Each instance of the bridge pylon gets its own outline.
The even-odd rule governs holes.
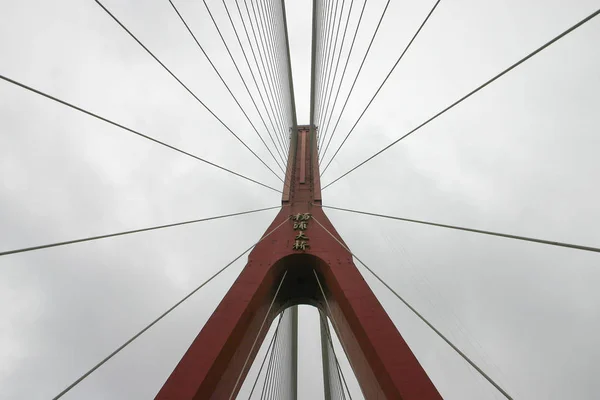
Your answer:
[[[329,318],[353,369],[366,399],[440,400],[440,395],[353,262],[352,255],[322,209],[316,134],[314,127],[298,126],[292,134],[281,209],[267,230],[273,233],[258,243],[249,255],[246,265],[174,370],[156,397],[157,400],[181,400],[232,399],[236,397],[271,324],[277,315],[287,308],[303,304],[313,305]],[[297,345],[290,360],[295,369],[297,361]],[[298,392],[293,387],[290,397],[295,400]]]

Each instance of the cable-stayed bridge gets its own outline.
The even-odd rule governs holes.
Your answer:
[[[213,109],[209,102],[211,94],[189,87],[179,73],[152,50],[110,7],[97,0],[97,5],[118,30],[158,66],[168,78],[205,111],[209,119],[278,184],[273,184],[242,169],[232,168],[124,122],[106,116],[89,107],[10,76],[0,75],[4,83],[51,101],[177,155],[198,162],[217,173],[229,176],[241,185],[253,185],[279,196],[282,204],[127,230],[14,248],[0,252],[3,257],[153,231],[232,218],[277,210],[273,223],[240,254],[231,254],[231,260],[84,372],[53,397],[62,398],[79,385],[235,264],[247,256],[247,264],[155,398],[164,399],[262,397],[297,399],[298,387],[298,304],[311,304],[319,309],[324,398],[348,397],[422,399],[442,397],[439,390],[401,335],[361,273],[377,281],[397,302],[397,307],[405,307],[460,358],[502,398],[519,398],[482,364],[473,358],[380,274],[376,265],[362,261],[342,239],[326,214],[330,211],[438,228],[578,252],[599,253],[599,247],[562,240],[414,218],[408,215],[391,215],[372,210],[333,206],[326,203],[329,189],[425,129],[431,123],[492,85],[593,20],[600,11],[594,11],[548,39],[393,139],[383,147],[359,160],[337,176],[322,180],[383,89],[431,23],[435,21],[436,10],[444,4],[439,0],[431,4],[408,41],[394,50],[398,55],[360,112],[344,115],[386,16],[390,1],[383,4],[362,54],[353,53],[368,2],[315,1],[312,6],[311,40],[310,121],[306,126],[298,123],[289,41],[288,18],[283,1],[202,3],[214,31],[213,41],[224,48],[236,74],[226,77],[205,47],[204,32],[195,31],[175,1],[168,4],[211,69],[215,81],[233,101],[232,111],[225,113]],[[243,135],[228,121],[235,112],[247,126]],[[355,377],[345,377],[340,359],[348,360]],[[357,379],[361,394],[353,393],[347,382],[350,378]],[[358,57],[358,68],[352,72],[347,68],[353,57]],[[260,143],[260,149],[247,141],[248,132]],[[225,18],[218,20],[213,14],[217,5]],[[348,127],[339,126],[344,116],[352,120]],[[235,79],[239,93],[232,89],[230,80]],[[227,41],[223,30],[233,33]],[[239,100],[246,95],[250,103]]]

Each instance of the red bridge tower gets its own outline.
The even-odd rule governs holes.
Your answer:
[[[354,264],[351,254],[320,206],[322,201],[315,121],[315,86],[317,1],[313,0],[310,126],[297,126],[285,12],[285,1],[281,0],[283,30],[287,49],[287,64],[292,115],[292,126],[281,210],[268,229],[269,235],[259,242],[249,255],[247,264],[157,395],[155,400],[180,400],[235,399],[271,324],[277,315],[292,306],[292,374],[297,370],[297,304],[313,305],[329,318],[349,360],[366,399],[441,400],[440,395]],[[290,400],[297,400],[297,388],[293,386]]]
[[[307,126],[299,126],[292,135],[281,209],[267,231],[272,233],[258,244],[249,255],[247,264],[157,395],[156,400],[179,400],[234,399],[274,318],[286,308],[300,304],[309,304],[319,308],[330,320],[342,344],[365,397],[369,399],[440,400],[440,395],[356,267],[342,240],[321,208],[321,195],[315,130]]]

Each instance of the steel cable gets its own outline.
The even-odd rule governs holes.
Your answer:
[[[279,340],[279,336],[277,336],[274,344],[273,349],[269,358],[269,362],[267,368],[267,370],[265,376],[265,381],[262,388],[261,393],[260,399],[263,400],[265,397],[265,393],[267,393],[268,389],[271,385],[272,384],[273,364],[273,360],[275,356],[276,348],[277,341]]]
[[[272,352],[273,346],[276,339],[278,335],[279,329],[281,322],[282,316],[280,315],[275,331],[268,346],[262,361],[258,372],[255,380],[247,400],[250,400],[259,380],[262,371],[264,367],[265,362]]]
[[[269,92],[268,86],[265,80],[264,72],[265,68],[261,56],[260,52],[257,58],[256,52],[259,50],[255,51],[252,39],[244,18],[242,10],[239,4],[239,0],[235,0],[236,7],[240,20],[241,20],[243,29],[250,48],[251,52],[264,92],[264,97],[266,97],[274,122],[278,130],[282,129],[280,122],[277,117],[277,113]],[[251,22],[249,11],[246,4],[247,13],[251,31],[256,43],[257,43],[253,25]],[[278,140],[279,144],[284,152],[285,150],[285,146]],[[261,63],[258,62],[260,58]],[[222,1],[225,5],[225,1]]]
[[[286,56],[286,49],[282,39],[284,35],[282,27],[283,25],[283,10],[280,2],[278,7],[274,6],[267,8],[268,12],[269,24],[273,27],[270,31],[271,37],[270,39],[274,46],[273,51],[276,56],[276,63],[278,70],[277,72],[283,105],[284,114],[285,130],[282,129],[280,134],[286,150],[286,157],[289,157],[289,130],[292,125],[292,106],[290,96],[289,80],[286,67],[287,63]]]
[[[289,157],[290,139],[291,137],[290,132],[294,125],[295,116],[295,109],[294,98],[293,100],[290,84],[292,84],[291,65],[291,60],[288,59],[287,34],[285,10],[283,2],[279,2],[278,13],[277,18],[273,17],[277,23],[276,37],[278,38],[279,46],[281,54],[281,68],[283,72],[282,80],[283,79],[282,85],[285,87],[286,101],[288,113],[288,130],[284,133],[284,137],[287,148],[286,149]]]
[[[332,7],[329,15],[329,19],[325,22],[328,28],[325,42],[323,47],[325,51],[321,67],[320,79],[321,83],[319,92],[317,93],[318,99],[318,106],[317,121],[321,120],[322,109],[324,101],[324,93],[326,89],[327,66],[329,63],[331,57],[332,49],[331,42],[332,44],[335,28],[335,21],[339,4],[339,0],[335,0],[335,6]]]
[[[272,36],[271,40],[277,48],[278,53],[279,55],[278,60],[279,76],[283,94],[286,113],[287,123],[288,130],[293,125],[292,121],[291,98],[288,85],[289,79],[288,72],[285,66],[287,65],[286,54],[286,48],[282,39],[286,35],[283,31],[283,9],[280,2],[278,8],[279,14],[277,19],[275,16],[275,5],[271,9],[270,17],[273,28],[271,32]],[[289,135],[285,135],[284,140],[289,149]]]
[[[279,108],[279,112],[283,123],[283,128],[287,129],[287,119],[282,85],[278,59],[279,59],[278,55],[275,51],[275,44],[272,33],[274,24],[267,21],[268,15],[264,1],[257,2],[258,18],[263,29],[263,36],[265,47],[265,52],[268,57],[271,70],[272,83],[275,88],[275,93]],[[282,138],[284,145],[285,143],[285,137]]]
[[[95,236],[71,240],[16,249],[0,252],[0,257],[8,255],[27,252],[44,249],[91,241],[113,237],[156,230],[208,221],[249,214],[273,209],[282,207],[280,206],[271,207],[253,210],[210,217],[163,225],[145,228]]]
[[[319,96],[322,87],[323,65],[326,53],[325,43],[327,39],[329,31],[329,27],[328,23],[332,7],[333,0],[323,1],[322,15],[319,21],[322,23],[316,25],[320,34],[317,40],[318,54],[315,78],[316,80],[315,105],[315,113],[314,118],[315,124],[318,119],[319,104]]]
[[[36,89],[2,75],[0,75],[0,79],[42,96],[73,109],[88,115],[117,127],[153,142],[212,166],[264,187],[272,190],[281,194],[281,191],[263,183],[209,161],[173,146],[147,135],[106,118],[85,109]]]
[[[266,399],[271,399],[276,384],[277,376],[279,372],[278,364],[280,359],[280,351],[282,346],[281,344],[285,336],[284,332],[285,328],[285,324],[282,324],[280,333],[278,335],[274,345],[272,353],[270,358],[264,385],[261,392],[261,399],[268,398]],[[282,322],[285,316],[283,312],[280,317]]]
[[[260,238],[260,240],[248,248],[226,265],[193,290],[153,321],[133,336],[122,345],[85,373],[51,400],[57,400],[76,386],[82,381],[116,355],[135,340],[170,313],[189,298],[224,271],[263,240],[274,232],[287,222],[285,219],[283,222]]]
[[[367,0],[365,0],[362,7],[350,47],[349,51],[342,73],[339,84],[333,104],[331,109],[331,113],[323,130],[323,138],[328,130],[330,122],[334,112],[341,89],[352,54],[359,29],[362,22],[362,17],[363,17],[367,2]],[[327,144],[327,148],[331,141],[331,134]],[[321,151],[322,147],[319,147],[319,155],[321,156],[322,152]],[[326,143],[324,138],[321,146],[322,146]]]
[[[240,79],[260,119],[264,126],[266,131],[270,138],[276,151],[284,164],[285,166],[285,161],[276,144],[269,129],[255,100],[232,54],[210,9],[205,0],[203,0],[203,3],[219,36]],[[169,0],[175,10],[193,38],[202,51],[206,56],[208,58],[204,50],[187,24],[175,6],[173,5],[172,0]],[[251,125],[275,161],[279,165],[278,161],[256,128],[251,122],[246,114],[245,114]],[[224,79],[219,75],[219,76],[225,85]],[[235,101],[241,109],[239,102]],[[228,87],[228,91],[231,92]]]
[[[600,248],[562,242],[546,240],[542,239],[515,235],[490,231],[476,229],[432,222],[428,221],[418,220],[399,217],[349,209],[331,206],[323,205],[321,207],[333,209],[341,211],[372,216],[382,218],[391,219],[419,224],[427,225],[468,232],[494,236],[543,244],[580,250],[600,253]]]
[[[200,104],[228,131],[270,171],[280,180],[283,182],[283,179],[269,167],[263,159],[259,156],[238,136],[231,129],[223,120],[219,117],[203,102],[199,98],[153,53],[127,28],[122,24],[120,20],[113,14],[98,0],[93,0],[127,33],[132,38],[156,61],[193,97]]]
[[[285,171],[278,161],[250,118],[220,73],[209,56],[201,45],[193,32],[175,5],[172,0],[168,0],[172,7],[187,30],[221,81],[235,102],[238,107],[252,127],[255,132],[275,162],[285,175]],[[260,117],[262,118],[257,106],[245,83],[244,79],[240,75],[243,83],[247,90],[252,102],[254,105]],[[215,26],[217,26],[217,24],[209,10],[209,14]],[[206,5],[205,0],[204,3]],[[281,154],[279,154],[280,158]]]
[[[410,131],[394,141],[363,161],[340,176],[322,188],[325,189],[365,164],[377,156],[381,154],[402,140],[409,136],[467,99],[476,93],[489,85],[548,47],[600,14],[600,9],[599,9],[555,37],[504,70],[476,88],[434,115]]]
[[[364,115],[391,75],[412,44],[423,28],[439,4],[441,0],[437,0],[409,42],[384,79],[357,119],[341,143],[328,163],[323,170],[322,174],[324,174],[327,169],[331,164],[345,143],[348,138]]]
[[[285,382],[284,369],[282,368],[282,364],[285,359],[285,351],[287,347],[286,342],[287,336],[287,325],[284,325],[282,339],[279,343],[279,348],[277,353],[274,380],[275,382],[273,386],[272,395],[273,396],[269,397],[277,400],[282,398],[280,394],[283,388],[285,390]],[[285,320],[286,315],[282,316]]]
[[[285,123],[281,106],[282,106],[282,102],[279,96],[278,88],[281,88],[277,84],[274,65],[274,60],[271,47],[267,38],[267,28],[264,22],[261,5],[261,1],[256,2],[252,1],[250,2],[254,18],[256,29],[258,36],[261,49],[260,55],[264,56],[264,59],[266,67],[265,73],[268,78],[268,81],[271,89],[271,93],[273,97],[273,101],[277,109],[279,119],[282,125],[282,130],[285,126]]]
[[[340,42],[339,38],[339,34],[342,23],[342,19],[344,12],[346,2],[342,2],[342,6],[340,10],[339,16],[337,20],[337,26],[335,29],[335,35],[333,41],[333,46],[332,55],[328,64],[327,69],[325,83],[325,88],[323,100],[321,118],[318,124],[321,125],[324,117],[326,117],[327,110],[328,104],[328,100],[331,96],[331,93],[333,89],[333,85],[331,81],[333,67],[336,57],[336,51]],[[341,55],[342,46],[340,44],[340,50],[337,59],[338,66]],[[354,4],[352,0],[351,5]],[[343,36],[342,38],[342,45],[343,43]]]
[[[260,89],[256,76],[248,58],[248,56],[240,38],[239,34],[225,0],[221,0],[226,12],[227,16],[233,30],[236,38],[249,71],[264,109],[273,131],[273,135],[277,137],[277,128],[274,119],[271,115],[272,110],[270,110],[265,101],[266,91],[265,87],[265,97]],[[228,53],[234,62],[239,74],[239,68],[237,68],[237,64],[234,60],[229,48],[224,41]],[[271,136],[271,138],[275,145],[275,142]],[[281,148],[284,152],[285,155],[285,149]],[[205,6],[208,8],[205,2]],[[252,46],[251,51],[253,52]],[[264,88],[264,81],[263,86]]]
[[[338,56],[336,64],[332,81],[332,85],[330,93],[328,97],[325,109],[325,115],[320,125],[326,126],[326,121],[331,119],[331,115],[333,112],[332,108],[330,112],[328,118],[328,111],[332,96],[335,86],[336,79],[339,68],[340,62],[342,58],[342,54],[345,41],[347,36],[349,24],[354,4],[354,0],[351,1],[343,32]],[[318,147],[320,149],[323,144],[324,137]],[[342,82],[340,79],[340,87]]]
[[[327,336],[328,342],[328,348],[330,348],[333,355],[334,365],[337,372],[337,379],[340,389],[342,393],[342,398],[346,399],[345,398],[344,389],[345,388],[351,400],[352,400],[351,392],[348,387],[347,382],[344,375],[340,365],[339,360],[336,353],[328,324],[327,318],[323,314],[322,312],[319,312],[320,317],[325,327],[325,331]],[[342,388],[342,381],[344,386]]]
[[[459,355],[467,362],[489,382],[493,386],[503,395],[508,399],[512,400],[511,396],[480,368],[464,353],[450,341],[414,308],[370,268],[364,263],[354,254],[350,250],[347,246],[338,239],[313,216],[312,219],[339,244],[347,251],[368,271],[407,307],[423,322],[431,329],[445,342]]]
[[[362,60],[353,82],[351,86],[348,94],[330,136],[332,139],[335,134],[340,121],[343,114],[345,110],[349,100],[353,92],[354,88],[362,70],[366,60],[369,54],[382,22],[385,16],[389,6],[391,0],[388,0],[382,13],[379,20],[375,30],[372,36],[364,56]],[[329,146],[330,140],[327,147],[326,147],[321,155],[322,160],[324,158]]]
[[[256,336],[250,349],[248,353],[244,363],[231,392],[229,398],[231,400],[236,393],[238,387],[241,383],[241,378],[245,371],[251,356],[256,345],[257,345],[260,334],[262,331],[269,316],[273,306],[276,300],[282,285],[287,275],[287,271],[285,271],[282,277],[270,303],[267,311]],[[272,232],[288,221],[284,221],[279,225]]]
[[[250,26],[256,46],[259,57],[265,78],[269,96],[270,96],[273,106],[276,111],[276,115],[280,129],[283,129],[284,124],[281,118],[280,108],[275,95],[269,68],[268,67],[268,60],[266,60],[265,47],[263,43],[263,39],[261,33],[260,25],[257,19],[254,3],[255,2],[251,0],[250,3],[252,9],[252,13],[251,15],[247,0],[243,0],[246,11],[250,22]],[[254,22],[252,22],[252,14],[254,17]]]

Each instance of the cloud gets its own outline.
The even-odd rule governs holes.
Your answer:
[[[600,242],[600,231],[595,227],[600,193],[593,179],[599,175],[597,121],[600,58],[596,51],[599,23],[593,20],[485,90],[323,192],[327,204],[591,245]],[[355,252],[517,398],[595,398],[597,387],[593,364],[599,357],[596,335],[600,310],[598,257],[589,254],[327,211],[340,233]],[[45,399],[53,396],[258,238],[275,214],[265,213],[0,258],[0,399]],[[9,249],[274,205],[280,202],[279,195],[0,81],[0,249]],[[282,184],[246,150],[92,1],[53,3],[38,1],[5,3],[0,19],[1,73],[72,102],[277,188]],[[473,1],[443,2],[321,180],[327,183],[595,9],[591,0],[572,3],[513,0],[496,4]],[[155,394],[243,266],[243,259],[77,387],[66,399],[147,399]],[[106,1],[106,5],[274,170],[276,165],[166,1],[155,0],[141,6],[136,2]],[[365,271],[361,271],[444,397],[464,399],[500,398],[497,393]],[[432,4],[392,2],[328,153],[327,162]],[[308,123],[310,63],[310,2],[287,2],[298,122]],[[264,129],[201,2],[175,2],[262,134]],[[385,2],[369,2],[337,108],[339,112]],[[317,320],[310,311],[303,311],[301,378],[319,380]],[[208,0],[247,82],[252,81],[221,3]],[[309,388],[311,399],[322,395],[318,383]],[[346,360],[341,359],[347,378],[352,375]],[[356,381],[350,378],[354,396],[359,396]]]

